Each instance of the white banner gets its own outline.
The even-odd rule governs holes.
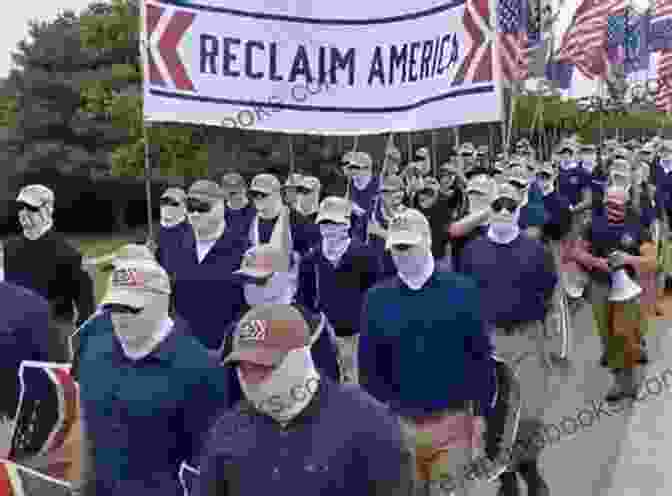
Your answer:
[[[358,0],[292,0],[269,2],[262,0],[144,0],[143,5],[144,73],[144,109],[146,121],[193,123],[292,133],[353,135],[428,129],[502,120],[502,103],[496,68],[493,2],[489,0],[427,0],[374,2]]]

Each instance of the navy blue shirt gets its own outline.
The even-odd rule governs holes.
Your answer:
[[[186,220],[173,227],[161,227],[158,234],[158,246],[156,254],[156,259],[169,275],[173,278],[179,263],[180,249],[193,243],[195,238],[191,224]]]
[[[13,418],[17,407],[20,388],[18,374],[20,365],[23,360],[44,361],[49,361],[49,344],[50,340],[49,317],[49,305],[47,300],[30,290],[7,282],[0,282],[0,350],[2,361],[0,368],[0,414]]]
[[[176,313],[187,322],[191,331],[206,348],[215,349],[221,344],[225,327],[235,319],[240,308],[245,303],[241,280],[232,274],[239,269],[244,254],[250,245],[248,240],[238,237],[235,232],[227,229],[207,254],[202,262],[198,263],[195,240],[191,243],[185,239],[185,245],[179,251],[179,263],[176,263],[174,297]]]
[[[375,286],[368,293],[363,311],[359,348],[359,371],[361,387],[377,399],[403,415],[413,416],[430,414],[467,401],[476,401],[482,414],[487,414],[495,389],[494,363],[492,359],[493,348],[482,317],[482,299],[474,280],[452,272],[435,271],[423,287],[417,291],[409,288],[397,277],[389,279]]]
[[[96,325],[91,325],[92,335],[82,334],[79,381],[82,412],[87,438],[93,447],[92,468],[94,475],[94,489],[97,496],[116,496],[120,494],[154,496],[183,496],[178,477],[180,463],[187,460],[192,466],[212,421],[226,404],[227,396],[225,376],[212,360],[205,349],[178,324],[169,336],[147,357],[134,361],[125,356],[114,333],[94,331]],[[105,320],[101,318],[101,325],[107,327]]]
[[[333,325],[337,336],[347,336],[357,334],[359,330],[363,301],[366,293],[380,278],[381,272],[378,259],[372,251],[357,239],[353,239],[336,267],[324,257],[321,243],[302,261],[299,273],[299,288],[296,300],[310,308],[323,311]]]
[[[543,197],[544,208],[548,215],[547,220],[543,227],[543,236],[544,240],[550,240],[559,241],[569,234],[572,226],[572,214],[570,210],[570,201],[565,197],[560,195],[556,190]]]
[[[461,271],[476,280],[480,289],[482,301],[487,302],[483,307],[483,317],[490,326],[508,327],[527,322],[544,320],[546,313],[546,305],[552,295],[558,280],[552,255],[541,242],[530,238],[521,233],[515,240],[508,244],[495,243],[485,236],[471,242],[464,250],[461,261]]]
[[[290,229],[294,251],[304,256],[318,241],[320,237],[318,226],[310,221],[304,216],[292,208],[290,215]],[[261,244],[269,243],[272,236],[273,230],[279,217],[273,219],[265,219],[259,218],[258,224],[259,228],[258,239]]]
[[[357,387],[338,385],[324,378],[309,405],[285,428],[269,417],[258,413],[245,404],[225,412],[212,429],[200,462],[201,473],[196,484],[195,496],[250,496],[254,495],[349,496],[405,496],[411,494],[411,481],[414,468],[397,419],[383,406]]]

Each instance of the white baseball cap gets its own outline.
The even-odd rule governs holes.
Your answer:
[[[395,245],[401,244],[412,245],[418,245],[427,239],[431,239],[431,231],[429,223],[426,217],[420,211],[413,209],[407,209],[402,212],[393,218],[389,225],[388,236],[386,243],[386,249],[389,249]]]

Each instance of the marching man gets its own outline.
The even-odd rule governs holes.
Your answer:
[[[463,273],[475,279],[479,285],[481,300],[488,303],[482,306],[483,318],[494,335],[495,352],[505,360],[520,367],[521,393],[524,399],[519,428],[519,437],[525,440],[534,435],[543,424],[543,414],[550,400],[550,382],[551,368],[545,347],[543,325],[558,280],[552,256],[540,241],[527,237],[518,226],[522,200],[520,192],[510,185],[505,183],[498,186],[491,208],[492,212],[487,235],[471,242],[466,246],[461,258],[461,269]],[[516,472],[524,479],[530,496],[548,496],[549,488],[539,472],[538,462],[539,450],[529,450],[515,464],[512,472],[505,472],[501,477],[501,495],[510,496],[519,494]]]

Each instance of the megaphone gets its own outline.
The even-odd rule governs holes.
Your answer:
[[[621,268],[611,274],[611,290],[608,299],[611,302],[626,302],[638,296],[642,293],[642,288],[630,278],[625,269],[626,268]]]

